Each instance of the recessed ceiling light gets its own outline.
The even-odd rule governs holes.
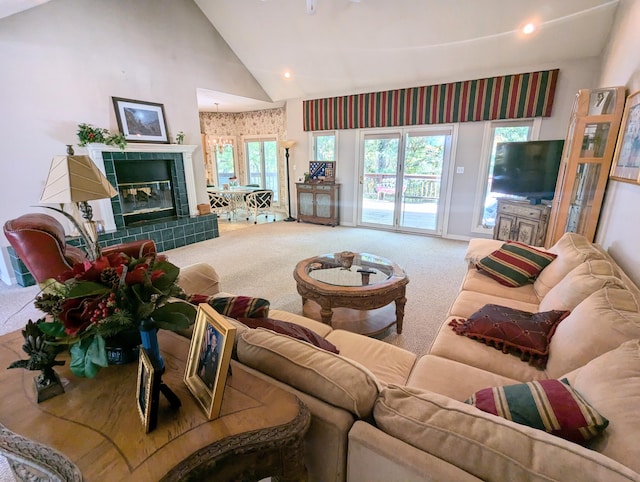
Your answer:
[[[535,25],[532,23],[528,23],[523,27],[522,32],[525,34],[529,34],[533,33],[535,29]]]

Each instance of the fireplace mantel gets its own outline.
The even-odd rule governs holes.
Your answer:
[[[189,210],[190,215],[195,216],[198,214],[196,193],[196,186],[193,165],[193,154],[199,146],[195,145],[143,143],[129,143],[124,150],[114,146],[93,143],[87,145],[88,154],[100,170],[105,174],[105,168],[103,154],[105,152],[144,153],[160,153],[181,154],[185,178]],[[103,219],[106,230],[112,230],[116,229],[112,205],[109,199],[92,202],[94,209],[94,219]]]

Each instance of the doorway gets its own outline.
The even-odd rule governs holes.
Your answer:
[[[451,148],[452,128],[440,126],[436,128],[411,129],[375,131],[365,131],[362,136],[360,148],[360,187],[358,207],[358,224],[363,226],[383,228],[406,232],[417,232],[438,235],[442,235],[443,215],[442,202],[446,197],[447,176]]]

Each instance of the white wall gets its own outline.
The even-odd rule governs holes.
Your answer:
[[[118,131],[111,96],[163,103],[171,139],[179,131],[185,131],[185,144],[200,144],[199,118],[196,100],[196,88],[218,90],[266,101],[270,99],[193,2],[189,0],[131,0],[115,2],[111,0],[57,0],[0,20],[0,164],[2,168],[0,179],[0,224],[25,213],[36,211],[52,157],[65,152],[65,144],[77,144],[76,130],[79,123],[87,123]],[[198,187],[198,202],[207,202],[202,155],[199,148],[194,155],[194,171],[202,183]],[[5,264],[7,242],[3,235],[0,240],[3,255],[0,259],[0,279],[10,283],[11,268]],[[78,154],[87,153],[84,148],[75,148]]]
[[[616,260],[637,285],[640,285],[640,252],[638,248],[640,237],[640,185],[610,180],[608,187],[596,239]],[[640,27],[640,0],[620,0],[611,38],[602,65],[602,71],[598,85],[603,86],[626,85],[629,94],[640,89]]]
[[[456,150],[455,166],[464,167],[464,174],[454,174],[452,188],[447,237],[460,238],[469,238],[479,236],[472,232],[474,206],[485,122],[468,122],[460,124]],[[599,69],[599,58],[588,59],[549,64],[524,66],[510,71],[499,71],[491,72],[485,75],[504,75],[558,68],[560,72],[557,85],[552,115],[542,120],[540,139],[564,139],[570,113],[576,93],[581,88],[589,88],[595,86]],[[337,182],[342,183],[341,202],[341,224],[354,225],[357,220],[355,210],[357,191],[357,163],[359,136],[359,129],[338,131],[338,146],[336,172]],[[298,140],[294,153],[296,170],[292,176],[296,179],[308,170],[308,163],[310,159],[310,134],[303,132],[302,100],[287,103],[287,122],[290,133],[290,138]],[[447,81],[458,81],[462,79],[454,78]],[[289,105],[295,105],[297,109],[291,109]],[[470,74],[467,78],[477,78]],[[426,82],[422,85],[430,85]]]

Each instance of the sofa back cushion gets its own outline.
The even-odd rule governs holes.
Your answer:
[[[583,367],[570,373],[566,377],[572,386],[597,410],[609,419],[609,426],[600,437],[592,441],[591,448],[618,461],[640,473],[640,446],[637,442],[640,429],[640,340],[632,340],[623,344],[619,347],[596,358]]]
[[[352,413],[360,419],[370,416],[376,399],[380,391],[380,386],[375,377],[367,368],[354,361],[293,338],[261,328],[246,330],[239,338],[237,351],[239,360],[243,363],[299,390]]]
[[[616,461],[597,452],[531,427],[524,426],[482,411],[472,406],[436,393],[407,387],[389,386],[381,394],[374,407],[375,422],[381,430],[424,451],[459,467],[482,480],[495,481],[547,481],[551,480],[610,481],[624,481],[637,480],[638,474]]]
[[[603,255],[583,236],[575,233],[565,233],[548,251],[557,255],[556,259],[543,270],[536,279],[534,283],[534,289],[537,295],[540,300],[572,270],[581,263],[590,259],[603,259]]]
[[[624,283],[617,275],[617,271],[611,263],[605,260],[597,259],[586,261],[580,264],[572,270],[556,285],[547,293],[541,301],[539,307],[539,311],[562,310],[572,310],[588,296],[598,290],[608,286],[623,288],[625,287]]]
[[[560,378],[563,374],[580,367],[602,354],[617,347],[622,343],[640,337],[640,316],[638,303],[634,296],[626,289],[607,287],[592,294],[579,304],[575,308],[557,327],[549,347],[549,356],[546,369],[547,376],[551,378]]]

